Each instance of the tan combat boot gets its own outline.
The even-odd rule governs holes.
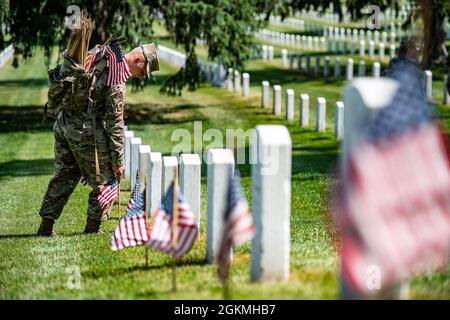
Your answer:
[[[37,232],[38,237],[39,236],[48,237],[55,235],[55,234],[53,231],[54,220],[46,218],[43,217],[39,228]]]
[[[101,221],[97,220],[92,220],[94,219],[87,218],[86,226],[84,232],[82,233],[87,234],[101,234],[100,227]]]

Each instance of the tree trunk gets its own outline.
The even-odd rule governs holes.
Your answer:
[[[445,38],[444,22],[445,18],[445,12],[442,12],[442,8],[438,8],[439,5],[438,1],[433,0],[429,1],[422,0],[421,2],[423,10],[422,15],[424,23],[424,43],[422,63],[425,67],[435,63],[438,64],[444,63],[445,56],[444,52]]]
[[[104,0],[99,1],[94,1],[93,8],[92,17],[95,21],[95,27],[92,34],[89,47],[90,48],[97,44],[102,44],[111,36],[110,32],[114,17],[115,13],[119,7],[121,1]]]

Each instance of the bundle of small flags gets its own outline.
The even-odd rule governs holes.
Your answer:
[[[106,55],[107,57],[108,77],[107,75],[107,86],[111,87],[111,86],[124,84],[131,75],[128,64],[124,58],[124,55],[121,49],[119,42],[114,41],[110,44],[102,47],[98,46],[89,52],[89,54],[86,58],[84,66],[86,72],[90,72],[92,67],[95,63],[99,61]]]
[[[127,207],[125,215],[120,221],[115,231],[112,235],[110,243],[110,247],[113,252],[124,248],[137,246],[145,244],[149,239],[145,206],[147,200],[145,197],[145,188],[141,193],[140,191],[139,176],[137,171],[136,183],[132,193],[132,195]]]
[[[178,233],[175,250],[174,251],[172,239],[173,221],[174,182],[172,183],[163,198],[160,206],[153,214],[153,224],[150,233],[149,239],[146,245],[159,251],[164,252],[176,258],[178,258],[187,253],[191,248],[197,237],[198,229],[194,213],[193,213],[184,199],[177,185],[178,207],[178,223],[177,227]]]
[[[249,212],[248,204],[243,195],[240,180],[239,172],[236,171],[235,175],[232,175],[229,180],[228,193],[227,207],[224,213],[224,222],[222,236],[216,260],[219,268],[219,276],[222,281],[226,280],[228,276],[228,268],[230,261],[231,250],[233,246],[236,246],[248,240],[252,239],[255,233],[255,228],[253,224],[252,218]]]

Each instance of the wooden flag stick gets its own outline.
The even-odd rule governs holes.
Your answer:
[[[228,263],[226,267],[226,273],[225,278],[223,282],[223,296],[224,300],[230,300],[231,297],[230,292],[230,281],[229,276],[230,268],[230,264]]]
[[[230,290],[231,292],[230,283],[230,262],[228,262],[225,268],[225,274],[222,276],[224,277],[222,281],[223,289],[223,298],[228,301],[231,297]],[[233,153],[233,157],[236,162],[237,154],[237,149],[235,143],[235,136],[233,131],[227,131],[227,149],[230,149]]]
[[[118,220],[120,220],[121,216],[121,205],[120,200],[121,200],[120,198],[121,192],[120,188],[121,190],[121,182],[119,179],[118,192]]]
[[[148,218],[149,209],[148,202],[148,174],[145,179],[145,200],[144,198],[145,204],[145,216],[147,220]],[[145,253],[145,267],[148,268],[148,248],[147,248],[144,243]]]
[[[177,167],[175,167],[174,170],[173,193],[173,208],[172,215],[173,213],[172,228],[172,236],[173,258],[173,262],[172,266],[173,272],[172,282],[173,288],[173,292],[176,292],[177,288],[176,283],[176,251],[178,239],[178,195],[177,191],[178,181],[178,176]]]

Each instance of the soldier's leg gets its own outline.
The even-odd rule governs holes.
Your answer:
[[[95,161],[95,154],[92,134],[87,133],[82,139],[72,150],[73,150],[82,174],[93,188],[89,196],[88,208],[87,213],[88,219],[88,223],[94,221],[99,225],[101,220],[107,218],[112,207],[112,205],[106,208],[102,209],[99,204],[97,198],[103,187],[114,179],[114,174],[112,170],[110,153],[106,138],[106,134],[101,125],[97,125],[96,140],[97,151],[100,169],[100,182],[96,182]]]
[[[58,121],[56,121],[54,126],[55,144],[54,150],[55,154],[55,172],[53,178],[50,180],[47,191],[42,202],[41,208],[39,213],[41,217],[48,219],[54,220],[58,219],[65,205],[80,179],[81,174],[75,158],[63,133],[62,124]]]

